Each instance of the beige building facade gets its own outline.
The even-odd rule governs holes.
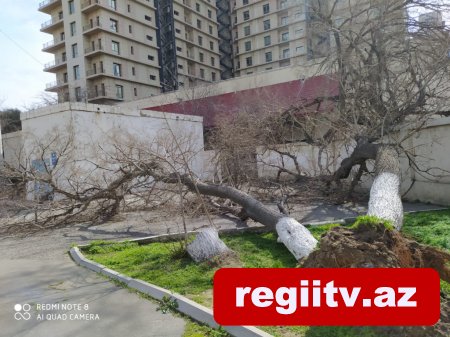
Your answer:
[[[51,19],[41,25],[41,31],[52,35],[52,40],[43,46],[43,51],[54,55],[54,61],[45,65],[44,71],[56,74],[56,81],[47,84],[46,90],[57,93],[60,102],[73,101],[104,104],[116,104],[120,102],[137,100],[201,82],[212,82],[220,79],[220,67],[218,43],[218,27],[216,19],[216,6],[209,0],[177,0],[173,1],[151,0],[68,0],[47,0],[39,4],[39,10],[50,15]]]

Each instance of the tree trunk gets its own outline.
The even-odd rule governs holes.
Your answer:
[[[279,241],[283,243],[294,256],[298,260],[307,256],[315,248],[317,241],[307,229],[293,218],[287,217],[268,208],[259,201],[244,192],[228,186],[207,184],[199,181],[194,182],[188,176],[183,176],[182,181],[190,190],[194,191],[198,190],[199,193],[206,195],[229,199],[243,207],[250,218],[266,226],[275,228],[279,237]],[[199,244],[199,248],[195,248],[196,252],[200,251],[201,247],[205,248],[205,253],[200,255],[209,255],[209,250],[218,251],[215,247],[204,246]],[[215,241],[210,238],[206,238],[206,243]],[[198,236],[199,240],[203,238]]]
[[[312,235],[307,228],[302,225],[293,218],[286,217],[280,219],[277,224],[276,227],[277,234],[279,235],[278,241],[283,243],[294,256],[298,260],[305,258],[314,250],[317,244],[317,241]]]
[[[187,247],[187,251],[190,257],[196,262],[201,262],[209,260],[214,257],[223,255],[230,252],[230,250],[220,238],[219,239],[218,233],[215,229],[211,227],[207,227],[198,232],[195,239]]]
[[[403,208],[400,193],[400,166],[397,151],[391,147],[380,147],[376,159],[375,167],[376,175],[370,191],[370,196],[368,208],[368,215],[376,216],[379,218],[391,221],[394,226],[397,230],[400,230],[403,223]]]

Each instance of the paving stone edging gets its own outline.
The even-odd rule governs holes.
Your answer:
[[[99,273],[123,283],[125,283],[128,287],[148,295],[153,298],[160,301],[166,296],[176,300],[178,304],[177,310],[199,322],[206,324],[214,329],[220,327],[214,320],[212,310],[201,305],[181,295],[155,285],[136,279],[134,279],[119,273],[100,264],[85,258],[78,247],[74,247],[70,249],[70,255],[76,263],[93,271]],[[249,326],[222,326],[226,331],[232,335],[238,337],[273,337],[273,336],[255,327]]]

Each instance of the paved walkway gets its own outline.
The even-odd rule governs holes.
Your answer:
[[[92,240],[141,237],[156,234],[179,231],[179,224],[176,219],[151,223],[146,220],[153,214],[134,213],[127,215],[125,219],[97,226],[89,227],[79,225],[25,238],[0,238],[0,337],[39,337],[66,336],[89,337],[93,336],[124,337],[182,336],[185,323],[182,319],[156,311],[157,305],[153,302],[142,299],[137,295],[119,287],[94,273],[74,264],[66,254],[72,243],[82,244]],[[305,223],[351,217],[365,212],[365,206],[352,204],[342,206],[318,204],[311,204],[296,209],[291,215]],[[33,304],[83,304],[83,310],[30,311],[31,320],[15,320],[14,305]],[[224,218],[215,218],[215,224],[223,228],[241,227],[247,225]],[[419,204],[405,204],[405,210],[416,210],[435,209],[439,206]],[[206,224],[206,220],[201,218],[189,224],[189,230]],[[99,320],[69,320],[81,318],[80,314],[92,314],[94,319],[99,315]],[[60,319],[65,317],[56,314],[66,314],[68,320],[47,320],[47,318]],[[37,320],[37,314],[44,314],[44,321]],[[19,312],[25,315],[26,306]]]

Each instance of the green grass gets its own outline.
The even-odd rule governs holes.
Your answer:
[[[423,244],[445,249],[450,251],[450,210],[442,210],[444,211],[425,212],[405,215],[404,221],[405,225],[402,229],[403,234],[412,238]]]
[[[195,263],[186,256],[180,256],[177,243],[156,243],[140,246],[135,243],[127,242],[120,244],[113,244],[106,242],[97,242],[83,250],[87,257],[95,261],[134,278],[138,278],[182,294],[205,306],[211,306],[212,294],[212,279],[217,267],[213,267],[210,263]],[[277,242],[277,237],[275,233],[256,234],[252,233],[245,233],[238,235],[231,235],[222,237],[223,241],[236,252],[244,268],[291,268],[297,266],[297,262],[284,246]],[[406,235],[422,243],[445,249],[450,251],[450,210],[406,215],[402,232]],[[375,337],[374,333],[369,328],[347,327],[302,327],[263,327],[264,330],[278,337]],[[219,332],[197,324],[189,323],[184,337],[222,337]],[[318,238],[336,225],[326,225],[309,227],[313,235]],[[450,295],[450,284],[441,281],[441,289]],[[363,216],[360,222],[365,220],[371,222]]]

